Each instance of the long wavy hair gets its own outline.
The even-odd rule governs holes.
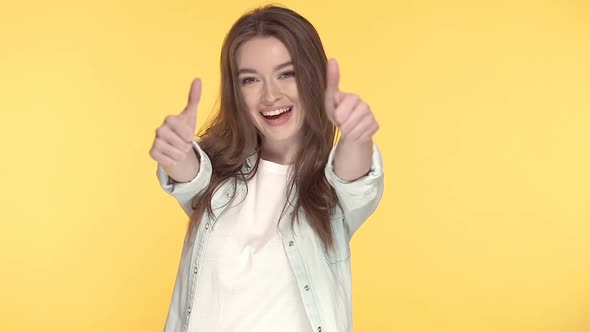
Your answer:
[[[287,187],[287,203],[295,207],[292,222],[298,221],[302,211],[307,221],[326,249],[333,247],[330,217],[337,203],[337,197],[334,190],[325,177],[324,170],[330,152],[335,142],[336,128],[327,117],[324,104],[326,85],[326,68],[327,58],[317,31],[310,22],[297,13],[289,9],[272,5],[255,9],[245,14],[236,21],[226,36],[222,47],[220,63],[221,75],[220,95],[217,104],[218,109],[199,133],[201,146],[212,162],[213,174],[209,186],[192,200],[193,213],[190,218],[189,229],[196,230],[204,213],[213,214],[211,200],[216,189],[226,181],[244,181],[247,189],[247,182],[256,172],[262,146],[262,136],[252,121],[240,92],[236,61],[237,50],[245,42],[255,37],[275,37],[285,45],[291,55],[299,97],[302,102],[304,119],[302,128],[303,140],[295,157],[290,178]],[[242,167],[248,157],[257,153],[257,159],[250,173],[242,173]]]

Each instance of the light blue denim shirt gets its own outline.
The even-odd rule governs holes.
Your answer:
[[[331,152],[325,170],[325,175],[337,194],[339,204],[331,218],[332,229],[334,241],[334,250],[325,251],[319,238],[304,219],[291,227],[291,222],[280,221],[279,226],[284,249],[297,282],[306,312],[311,324],[310,332],[344,332],[352,330],[351,271],[349,242],[354,233],[375,210],[382,196],[384,185],[382,159],[377,146],[373,145],[372,165],[369,173],[360,179],[350,182],[344,181],[336,176],[333,169],[334,148]],[[213,196],[212,202],[213,216],[205,213],[196,233],[192,232],[194,238],[189,239],[191,232],[186,232],[171,302],[164,330],[166,332],[187,332],[193,303],[199,279],[199,270],[203,260],[209,236],[216,221],[227,205],[235,190],[245,190],[245,183],[239,182],[235,188],[232,181],[227,181],[220,186]],[[193,146],[200,159],[200,169],[197,176],[191,182],[177,183],[170,178],[162,168],[158,167],[157,174],[160,184],[164,190],[175,198],[189,217],[192,212],[191,199],[208,186],[212,175],[212,166],[209,158],[195,140]],[[244,172],[250,171],[255,161],[254,156],[247,160],[243,167]],[[294,213],[291,208],[285,212],[290,216]]]

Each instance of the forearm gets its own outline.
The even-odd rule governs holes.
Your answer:
[[[194,153],[188,153],[186,159],[178,161],[175,166],[169,167],[161,165],[162,168],[170,178],[177,182],[188,182],[195,178],[199,171],[200,167],[200,163],[194,150],[195,149],[191,149]]]
[[[373,143],[372,138],[364,142],[351,142],[341,137],[336,147],[334,158],[334,173],[341,179],[345,181],[354,181],[366,175],[370,170],[372,161]]]

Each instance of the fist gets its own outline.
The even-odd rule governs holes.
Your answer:
[[[338,126],[341,132],[341,138],[349,142],[355,142],[362,143],[370,141],[379,128],[378,124],[368,104],[363,101],[358,95],[351,93],[344,93],[339,90],[339,70],[338,65],[335,59],[329,59],[327,66],[327,87],[325,97],[325,108],[329,119]]]
[[[189,153],[192,153],[192,142],[196,126],[198,104],[199,104],[201,93],[201,82],[199,78],[193,80],[189,94],[188,103],[185,109],[179,115],[168,115],[161,126],[156,129],[156,133],[154,141],[149,153],[151,157],[161,165],[165,167],[174,167],[178,162],[186,159]]]

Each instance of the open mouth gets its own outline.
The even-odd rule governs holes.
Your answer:
[[[270,111],[262,112],[260,113],[266,124],[273,127],[282,126],[288,123],[292,114],[293,106],[284,106],[284,107]]]
[[[262,113],[263,117],[270,120],[274,120],[279,119],[287,115],[291,112],[292,108],[292,106],[290,107],[281,109]]]

